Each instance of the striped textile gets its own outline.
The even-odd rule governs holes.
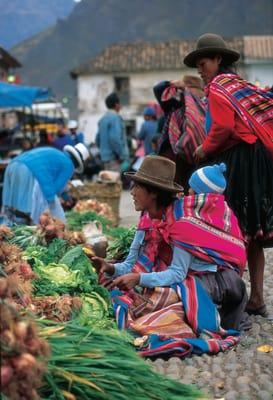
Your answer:
[[[227,267],[237,270],[242,276],[246,262],[246,252],[244,243],[237,219],[236,217],[225,201],[224,196],[219,194],[210,193],[186,196],[182,199],[177,199],[166,211],[166,215],[161,221],[157,220],[151,220],[147,214],[143,215],[137,228],[145,230],[146,249],[137,261],[134,268],[135,272],[152,272],[155,260],[163,253],[161,264],[156,268],[165,268],[172,256],[168,257],[168,246],[176,246],[186,250],[195,256],[210,263],[215,263],[220,266]]]
[[[273,159],[273,92],[268,90],[259,88],[244,80],[237,75],[233,74],[220,74],[213,79],[206,89],[207,97],[211,93],[223,98],[232,104],[238,115],[242,118],[252,131],[261,141],[268,150]]]
[[[184,89],[183,93],[185,106],[183,108],[182,103],[180,108],[172,112],[168,121],[168,137],[174,153],[177,154],[183,155],[189,164],[194,164],[194,160],[193,155],[196,148],[201,144],[202,144],[205,138],[205,105],[198,97],[193,95],[188,89]],[[162,101],[167,101],[173,97],[177,98],[177,88],[170,86],[164,90],[161,97]]]
[[[140,313],[145,315],[137,318],[134,313],[135,308],[129,293],[125,294],[117,290],[112,291],[112,300],[117,322],[119,329],[130,329],[136,334],[147,338],[139,349],[139,354],[144,357],[152,357],[161,355],[168,355],[184,357],[192,353],[199,354],[205,353],[210,354],[216,354],[221,351],[224,351],[238,343],[240,339],[239,331],[230,330],[223,330],[220,325],[220,319],[217,309],[197,278],[189,275],[182,284],[176,285],[172,288],[155,288],[153,295],[149,299],[153,299],[154,303],[153,311],[145,313],[145,306],[144,304]],[[168,299],[176,302],[172,304],[164,303],[163,298]],[[145,296],[149,295],[146,290]]]

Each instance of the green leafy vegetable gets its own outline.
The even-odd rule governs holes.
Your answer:
[[[115,325],[113,318],[110,318],[110,313],[109,294],[107,300],[96,292],[90,292],[92,293],[80,296],[82,301],[82,306],[77,316],[76,317],[75,322],[78,321],[81,326],[90,326],[90,328],[113,328]]]
[[[132,227],[128,229],[124,228],[124,231],[113,241],[112,241],[108,247],[107,252],[107,258],[119,261],[123,260],[128,255],[131,243],[132,243],[136,231],[136,227]]]
[[[92,274],[93,272],[91,263],[89,259],[84,252],[81,246],[76,246],[72,248],[67,252],[66,252],[60,260],[60,263],[65,264],[69,267],[74,270],[79,270],[86,274]]]
[[[67,213],[66,211],[67,226],[69,230],[76,231],[81,231],[84,226],[90,222],[94,221],[98,221],[101,223],[103,230],[104,233],[108,231],[113,224],[112,222],[104,217],[99,215],[93,211],[81,212],[72,211],[68,211]]]

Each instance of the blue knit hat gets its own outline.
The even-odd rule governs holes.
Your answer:
[[[223,174],[226,170],[226,166],[223,162],[220,165],[216,164],[212,166],[203,167],[199,169],[193,173],[189,180],[189,184],[192,189],[197,193],[223,193],[226,187],[226,180]]]
[[[144,116],[149,116],[154,117],[156,116],[156,112],[154,108],[149,106],[145,107],[143,112]]]

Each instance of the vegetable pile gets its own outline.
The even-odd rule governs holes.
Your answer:
[[[201,396],[195,389],[167,379],[155,373],[135,352],[132,345],[133,339],[129,334],[118,331],[114,320],[108,291],[98,283],[98,277],[89,257],[94,254],[92,250],[86,243],[81,231],[87,223],[98,221],[111,243],[108,249],[108,258],[120,260],[127,255],[136,229],[114,228],[111,221],[92,211],[83,212],[69,211],[67,215],[69,230],[60,222],[46,214],[41,217],[38,227],[16,226],[11,230],[6,227],[0,227],[0,300],[2,322],[0,329],[2,354],[1,367],[1,398],[11,400],[26,400],[47,399],[51,400],[126,399],[133,397],[137,399],[193,399]],[[39,335],[35,323],[26,316],[30,313],[35,317],[35,321],[39,328]],[[50,343],[51,353],[49,357],[49,348],[45,339]]]
[[[99,215],[104,217],[112,221],[114,220],[114,217],[112,209],[109,205],[105,203],[101,203],[95,199],[90,199],[86,200],[79,200],[76,204],[74,208],[74,211],[81,212],[88,211],[92,211]]]
[[[45,359],[49,354],[49,346],[47,342],[39,337],[36,324],[28,318],[24,318],[18,314],[16,310],[9,301],[9,297],[16,291],[16,287],[6,278],[1,278],[0,301],[1,324],[0,329],[1,357],[1,393],[7,398],[14,400],[34,400],[40,398],[38,394],[37,390],[41,385],[43,374],[46,368]]]
[[[40,321],[43,326],[41,335],[49,341],[52,353],[44,379],[45,383],[40,392],[42,399],[55,400],[75,399],[88,400],[92,399],[101,400],[127,400],[133,397],[138,400],[152,399],[157,400],[188,400],[202,397],[198,391],[190,387],[168,379],[155,373],[135,352],[130,344],[130,337],[118,331],[93,331],[70,322],[64,325],[57,325],[47,321]]]

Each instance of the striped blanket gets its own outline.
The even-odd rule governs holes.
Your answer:
[[[174,153],[184,156],[188,163],[194,164],[194,160],[193,156],[195,149],[205,140],[205,105],[198,97],[194,95],[186,88],[183,90],[184,106],[181,102],[181,107],[171,113],[168,118],[168,123],[167,127],[169,140]],[[177,98],[177,88],[171,86],[165,89],[161,97],[162,101],[167,101],[172,97]]]
[[[219,314],[216,307],[200,282],[197,276],[189,274],[184,281],[171,287],[163,287],[152,289],[145,288],[140,296],[135,290],[125,293],[115,289],[111,294],[118,327],[122,329],[129,329],[145,339],[139,351],[142,356],[153,356],[163,354],[172,354],[183,357],[191,352],[200,353],[204,352],[213,354],[223,351],[237,343],[239,339],[239,332],[231,330],[227,331],[221,328]],[[165,215],[160,221],[151,220],[147,214],[142,216],[138,228],[145,231],[145,246],[131,272],[146,273],[164,271],[170,264],[172,253],[172,246],[178,246],[205,260],[214,262],[223,267],[243,269],[246,260],[245,249],[236,217],[227,207],[223,196],[214,194],[187,196],[183,199],[177,200],[167,208]]]
[[[233,74],[220,74],[213,79],[206,89],[207,96],[212,93],[227,100],[230,102],[240,117],[244,120],[251,130],[261,141],[268,150],[273,159],[273,92],[268,90],[259,88],[244,80],[237,75]]]

